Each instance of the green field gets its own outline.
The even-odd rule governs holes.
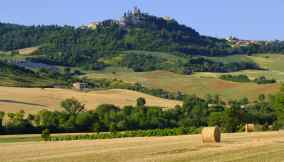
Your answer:
[[[284,66],[283,62],[284,58],[284,55],[278,54],[258,54],[250,56],[243,55],[239,55],[224,57],[217,57],[211,58],[212,60],[226,62],[224,63],[233,62],[241,62],[239,61],[254,62],[256,63],[262,68],[267,70],[246,70],[238,72],[232,73],[237,75],[239,74],[243,74],[247,75],[251,78],[253,79],[257,77],[264,76],[275,79],[279,82],[280,82],[284,81]]]

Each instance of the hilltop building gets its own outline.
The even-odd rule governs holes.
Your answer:
[[[99,26],[101,25],[104,26],[108,26],[116,24],[123,28],[125,28],[131,25],[139,25],[139,24],[143,25],[148,18],[148,21],[153,21],[148,14],[141,11],[138,7],[134,7],[134,9],[123,14],[125,15],[118,20],[107,20],[100,22],[93,22],[86,26],[88,28],[95,29]],[[174,20],[170,17],[166,16],[162,18],[166,21],[170,21]]]
[[[232,47],[239,47],[244,46],[255,45],[259,42],[251,40],[243,40],[232,36],[225,39],[230,43],[231,43]]]

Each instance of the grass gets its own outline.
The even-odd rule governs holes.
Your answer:
[[[133,105],[136,104],[136,99],[140,97],[144,97],[147,101],[147,105],[164,107],[168,108],[172,108],[176,105],[181,104],[181,102],[172,100],[167,100],[137,92],[126,90],[115,89],[111,90],[105,90],[86,92],[81,92],[72,90],[62,89],[52,89],[30,88],[2,87],[0,87],[0,111],[11,112],[16,112],[20,110],[24,110],[26,112],[33,113],[43,109],[54,110],[63,110],[60,107],[60,103],[63,99],[74,97],[80,101],[84,104],[86,104],[86,108],[91,109],[95,109],[98,105],[103,104],[113,104],[119,106]]]
[[[23,142],[33,142],[42,141],[41,137],[39,136],[41,135],[12,135],[8,136],[4,135],[5,136],[0,136],[0,144],[3,143],[8,143]]]
[[[25,142],[36,142],[43,141],[42,137],[41,139],[41,134],[21,134],[19,135],[0,135],[0,144],[3,143],[8,143]],[[76,135],[80,135],[78,134],[83,135],[88,133],[58,133],[56,134],[52,134],[52,136],[60,136],[73,135],[71,136]]]
[[[227,100],[240,98],[246,96],[253,100],[257,98],[260,93],[269,94],[277,92],[279,88],[279,84],[260,85],[253,83],[238,83],[217,79],[220,74],[216,73],[198,73],[194,75],[188,76],[165,71],[142,72],[140,73],[133,72],[125,69],[118,69],[120,68],[112,69],[114,68],[99,72],[91,73],[87,75],[90,78],[105,78],[112,79],[116,78],[122,80],[132,83],[140,83],[147,87],[155,88],[159,88],[175,92],[180,91],[189,94],[195,94],[203,97],[209,94],[218,94],[222,97]],[[113,73],[114,70],[117,73]]]
[[[238,55],[223,57],[207,57],[210,59],[216,61],[220,61],[225,63],[236,62],[253,62],[257,63],[261,67],[268,70],[246,70],[238,72],[231,73],[229,74],[237,75],[241,74],[248,75],[250,79],[254,79],[261,76],[265,76],[271,79],[275,79],[279,82],[277,84],[259,85],[255,83],[237,83],[218,79],[220,75],[224,75],[221,73],[197,73],[190,76],[173,73],[165,71],[157,71],[136,73],[131,70],[124,68],[118,68],[116,67],[108,68],[103,71],[94,72],[87,74],[87,77],[92,78],[103,78],[114,79],[114,78],[126,81],[131,83],[135,83],[137,82],[151,88],[159,88],[174,92],[179,91],[189,94],[195,94],[202,97],[206,96],[208,94],[218,94],[226,100],[237,99],[244,97],[248,97],[249,99],[254,100],[261,94],[272,94],[278,91],[279,87],[279,83],[284,82],[284,65],[281,60],[284,60],[284,55],[270,54],[259,54],[250,56],[244,55]],[[151,53],[153,54],[164,56],[163,54],[157,53]]]
[[[230,56],[214,57],[206,57],[206,58],[211,60],[214,61],[226,63],[239,62],[254,62],[254,59],[246,55],[232,55]]]
[[[22,74],[14,75],[16,74],[6,73],[7,74],[0,73],[0,86],[6,86],[29,87],[40,87],[49,86],[57,83],[60,84],[61,82],[61,85],[63,81],[58,81],[54,79],[46,78],[42,78],[28,75]]]
[[[235,162],[245,161],[254,162],[264,161],[277,162],[283,160],[284,156],[284,132],[263,132],[259,133],[246,133],[224,134],[222,136],[222,143],[218,144],[201,144],[201,135],[189,135],[183,136],[161,137],[133,138],[87,141],[89,140],[77,141],[51,142],[27,142],[5,143],[0,144],[0,161],[29,162],[37,161],[38,162],[86,162],[124,162],[128,161],[135,162],[192,162],[204,162],[211,161],[226,162],[230,161]]]

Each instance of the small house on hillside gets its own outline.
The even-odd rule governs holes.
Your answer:
[[[73,88],[77,90],[81,90],[80,91],[84,90],[88,88],[88,84],[87,83],[75,82],[77,83],[73,83]]]

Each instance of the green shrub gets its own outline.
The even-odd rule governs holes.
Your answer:
[[[176,128],[172,129],[163,129],[145,130],[129,131],[110,133],[106,132],[108,133],[91,134],[81,135],[74,135],[58,136],[54,136],[47,138],[47,140],[54,141],[60,141],[79,140],[87,140],[106,139],[118,138],[135,137],[142,137],[161,136],[174,136],[178,135],[195,134],[200,133],[200,130],[202,129],[192,128]]]
[[[41,137],[43,139],[46,141],[48,141],[50,138],[50,133],[48,129],[44,129],[42,132]]]

